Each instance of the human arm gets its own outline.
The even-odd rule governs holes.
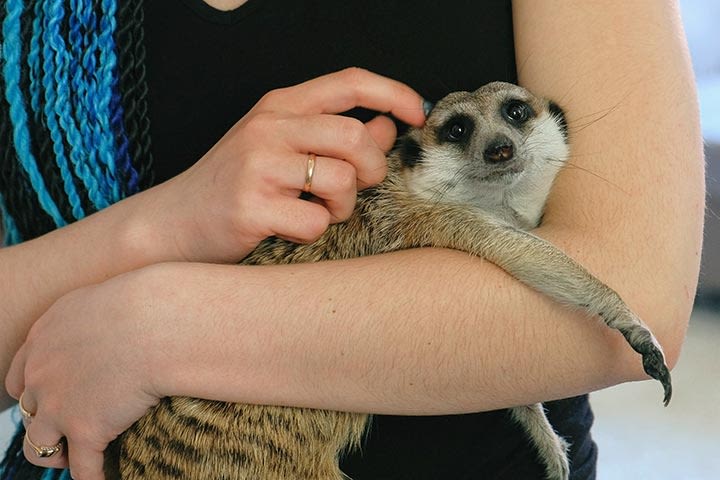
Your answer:
[[[385,170],[384,151],[391,147],[395,134],[394,126],[387,117],[378,117],[365,125],[354,120],[329,114],[360,105],[391,113],[404,121],[417,125],[424,120],[419,95],[400,83],[358,69],[350,69],[313,80],[297,86],[271,92],[245,116],[191,169],[163,184],[125,200],[74,224],[13,247],[0,249],[0,291],[4,294],[0,307],[0,324],[3,334],[0,344],[0,373],[4,377],[12,359],[34,321],[56,300],[68,292],[150,264],[168,261],[234,262],[241,258],[266,236],[277,235],[304,241],[315,239],[330,222],[340,221],[351,213],[357,189],[382,180]],[[318,172],[313,181],[314,203],[298,199],[304,179],[308,147],[309,141],[318,157]],[[0,394],[0,406],[9,405],[9,397]]]

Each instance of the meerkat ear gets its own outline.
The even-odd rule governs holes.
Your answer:
[[[423,150],[419,142],[410,136],[406,135],[399,138],[396,144],[395,150],[397,151],[402,165],[406,167],[411,168],[422,162],[423,156]]]
[[[566,117],[564,112],[562,108],[558,104],[553,101],[549,101],[548,108],[552,116],[557,117],[557,122],[560,127],[563,134],[567,141],[568,135],[568,129]]]

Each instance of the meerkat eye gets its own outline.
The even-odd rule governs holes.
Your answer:
[[[464,126],[459,123],[452,124],[448,132],[448,137],[450,140],[457,141],[461,140],[465,134],[466,130]]]
[[[458,143],[465,141],[473,131],[473,121],[469,116],[463,115],[455,115],[442,125],[439,134],[439,138],[443,141]]]
[[[507,119],[513,123],[519,125],[525,123],[533,114],[531,107],[526,102],[519,100],[510,100],[503,105],[502,112]]]

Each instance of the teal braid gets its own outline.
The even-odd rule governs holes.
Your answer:
[[[21,38],[21,25],[20,18],[24,9],[23,0],[6,0],[6,14],[3,24],[3,59],[4,63],[3,74],[5,82],[5,94],[9,107],[9,112],[13,127],[13,143],[22,167],[26,173],[42,208],[53,220],[58,227],[63,226],[67,223],[60,213],[56,204],[49,193],[30,147],[30,135],[28,129],[28,121],[24,98],[19,85],[20,81],[20,65],[22,49]]]
[[[0,216],[2,219],[3,245],[12,245],[20,242],[21,240],[18,228],[14,220],[5,207],[5,200],[0,192]]]
[[[75,219],[84,218],[85,213],[71,173],[65,151],[66,140],[72,148],[70,156],[77,170],[77,158],[76,145],[73,141],[75,128],[70,114],[69,101],[69,91],[67,79],[68,62],[64,54],[65,46],[60,33],[60,25],[63,20],[64,12],[59,2],[52,2],[49,9],[43,12],[42,49],[44,74],[42,80],[45,96],[45,106],[44,111],[46,124],[52,141],[55,160],[60,170],[64,189],[72,208],[72,213]]]
[[[40,84],[41,80],[40,51],[40,38],[42,34],[42,2],[37,2],[34,7],[34,13],[35,17],[32,24],[32,35],[30,43],[30,48],[28,54],[28,62],[30,82],[31,102],[31,107],[38,119],[40,116],[40,98],[42,90]]]

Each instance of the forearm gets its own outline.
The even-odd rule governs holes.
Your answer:
[[[160,238],[154,225],[149,220],[152,216],[153,203],[140,194],[78,222],[35,239],[15,246],[0,249],[0,290],[3,300],[0,309],[0,328],[3,333],[0,343],[0,378],[4,378],[15,353],[22,343],[34,321],[61,296],[80,287],[101,282],[116,275],[156,262],[179,259],[168,238]],[[0,408],[9,404],[10,400],[3,389],[0,398]]]
[[[539,234],[561,247],[620,293],[652,328],[665,348],[671,363],[677,360],[696,289],[701,248],[704,207],[704,166],[697,100],[692,70],[676,1],[609,1],[591,6],[581,1],[513,1],[517,59],[520,82],[531,90],[557,100],[567,109],[572,157],[555,184]]]
[[[246,267],[180,264],[160,266],[154,289],[158,303],[169,295],[173,305],[158,306],[170,323],[153,327],[165,332],[159,344],[144,346],[154,349],[153,374],[160,395],[185,395],[242,402],[291,405],[388,413],[421,414],[479,411],[563,397],[608,386],[642,374],[639,357],[625,344],[621,336],[583,314],[573,313],[521,285],[493,265],[462,253],[444,250],[416,250],[346,261],[271,267]]]
[[[375,411],[417,413],[481,410],[561,397],[645,377],[638,357],[618,334],[581,314],[569,312],[519,284],[487,263],[468,260],[467,255],[443,251],[421,251],[323,265],[268,268],[229,275],[225,288],[233,289],[242,341],[235,352],[223,349],[222,360],[208,351],[193,356],[181,378],[169,385],[168,392],[226,399]],[[610,2],[602,7],[589,8],[585,2],[514,2],[516,42],[521,84],[559,101],[567,110],[572,148],[571,163],[559,177],[538,234],[553,242],[616,290],[653,330],[663,346],[671,367],[678,359],[696,287],[701,243],[704,194],[702,150],[693,77],[676,9],[654,0],[645,2]],[[216,360],[202,366],[205,355]],[[238,361],[237,371],[226,367]]]

